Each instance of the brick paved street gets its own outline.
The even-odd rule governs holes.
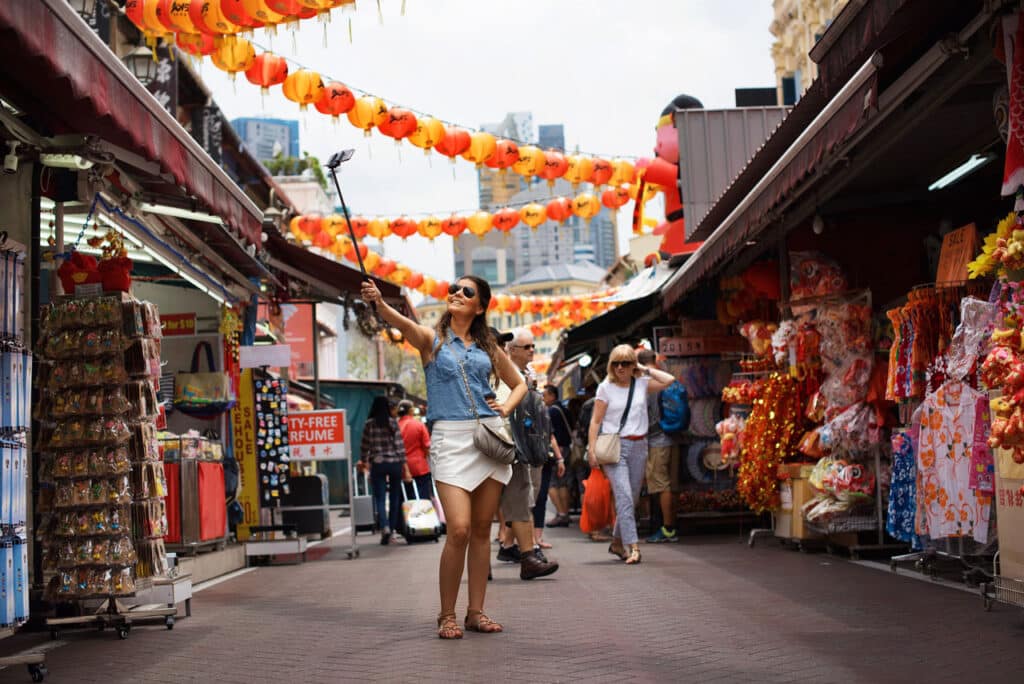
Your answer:
[[[767,541],[750,550],[737,535],[689,537],[679,545],[644,546],[644,564],[633,569],[614,562],[603,544],[588,543],[573,528],[547,532],[556,547],[549,555],[564,563],[556,576],[527,583],[518,579],[517,566],[495,564],[487,611],[508,629],[503,635],[467,634],[463,641],[443,642],[434,637],[436,562],[441,545],[379,547],[365,534],[362,559],[347,561],[341,536],[304,565],[261,568],[196,594],[192,618],[180,620],[171,633],[160,627],[137,626],[125,642],[110,632],[69,632],[61,637],[68,643],[50,652],[48,682],[171,682],[506,681],[521,681],[854,682],[1021,682],[1024,611],[1002,606],[986,614],[978,596],[862,567],[826,555],[793,553]],[[0,682],[29,681],[21,667],[0,671]]]

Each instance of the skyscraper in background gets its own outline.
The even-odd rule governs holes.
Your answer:
[[[534,232],[522,224],[506,235],[491,230],[483,239],[465,233],[458,239],[455,257],[455,276],[473,273],[498,286],[507,285],[536,268],[553,265],[588,261],[604,268],[610,267],[617,258],[616,226],[614,213],[603,207],[601,212],[587,224],[578,217],[572,216],[561,226],[551,220],[542,224]],[[570,197],[576,194],[568,182],[559,179],[551,189],[544,180],[535,180],[531,186],[519,175],[509,170],[503,174],[484,167],[478,170],[479,207],[483,210],[492,212],[504,206],[521,206],[532,201],[543,204],[555,196],[562,195]],[[565,150],[564,126],[560,124],[534,126],[532,113],[516,112],[507,115],[501,122],[481,125],[481,129],[499,137],[509,138],[520,144],[534,144],[544,149]]]
[[[282,155],[299,158],[299,122],[295,120],[247,117],[235,118],[231,123],[249,152],[260,161],[271,160],[275,155],[275,150],[279,148]]]

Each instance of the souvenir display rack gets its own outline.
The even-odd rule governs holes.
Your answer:
[[[32,355],[25,347],[24,287],[26,247],[8,238],[5,232],[0,234],[0,639],[12,636],[29,617],[29,583],[28,546],[26,532],[28,490],[27,483],[28,463],[27,442],[30,425]],[[0,658],[0,666],[26,665],[33,681],[42,682],[47,672],[44,652],[28,651]]]
[[[172,629],[174,609],[132,610],[120,601],[151,585],[152,578],[166,574],[167,564],[163,538],[167,526],[164,499],[167,487],[156,438],[155,417],[158,411],[156,395],[160,364],[160,322],[156,307],[121,293],[90,297],[64,297],[43,309],[40,322],[38,397],[35,414],[40,426],[36,441],[40,485],[38,537],[42,543],[45,595],[50,602],[75,603],[83,615],[46,620],[55,639],[59,628],[78,625],[111,626],[125,639],[133,621],[158,618]],[[95,614],[85,614],[85,601],[101,601]]]

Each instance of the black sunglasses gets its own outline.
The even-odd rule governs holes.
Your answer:
[[[627,367],[635,365],[635,361],[612,361],[611,364],[614,367]]]
[[[448,295],[454,295],[461,290],[467,299],[472,299],[476,294],[475,288],[471,286],[460,286],[457,284],[450,284],[448,290]]]
[[[510,346],[526,350],[534,350],[536,345],[532,344],[527,344],[525,345],[512,345]]]

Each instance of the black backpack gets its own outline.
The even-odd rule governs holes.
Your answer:
[[[549,414],[540,392],[531,388],[514,410],[509,419],[519,461],[534,466],[543,465],[548,459],[551,446],[551,427]]]

